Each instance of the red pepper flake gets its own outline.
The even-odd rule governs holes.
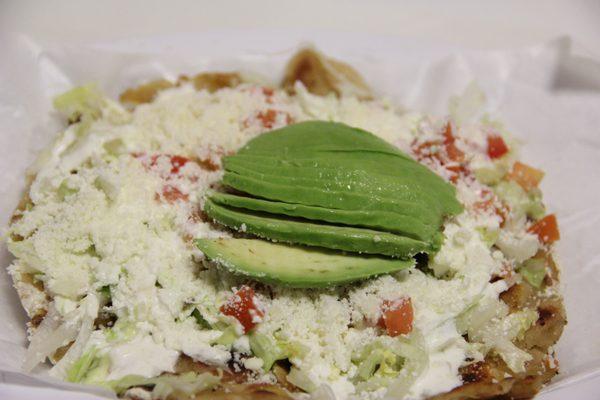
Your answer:
[[[485,212],[492,212],[496,214],[500,219],[500,225],[503,226],[508,216],[509,211],[506,206],[501,201],[492,191],[485,189],[482,192],[482,197],[483,199],[473,204],[474,209]]]
[[[255,291],[250,287],[245,285],[235,292],[235,293],[225,304],[221,306],[220,311],[225,315],[234,317],[240,322],[244,329],[244,333],[245,333],[253,329],[256,324],[264,317],[264,313],[257,305],[255,299]]]
[[[451,161],[458,162],[460,163],[464,161],[465,155],[461,150],[457,148],[455,143],[456,139],[453,133],[451,124],[448,122],[443,133],[445,149],[448,157]]]
[[[285,114],[285,121],[287,125],[293,122],[293,120],[289,114],[285,112],[272,109],[269,109],[265,111],[260,111],[255,117],[262,122],[263,127],[269,129],[273,128],[276,122],[278,115]]]
[[[468,175],[470,172],[465,162],[465,153],[456,146],[456,138],[453,134],[452,130],[452,126],[449,121],[442,132],[443,140],[428,141],[418,145],[417,142],[413,142],[412,147],[414,153],[419,161],[428,160],[432,161],[437,160],[444,168],[450,172],[450,182],[456,183],[460,176]]]
[[[171,165],[170,174],[175,175],[179,174],[181,168],[186,164],[192,160],[183,156],[177,155],[159,154],[155,154],[151,156],[148,156],[144,153],[131,153],[133,157],[140,159],[143,165],[146,169],[150,169],[157,166],[159,158],[164,157],[168,157]]]
[[[170,185],[165,185],[162,190],[162,198],[169,203],[173,203],[177,201],[188,201],[189,197],[188,195],[181,192],[177,187]],[[160,195],[159,197],[157,193],[157,200],[160,200]]]
[[[182,156],[176,155],[172,155],[174,156],[170,156],[170,161],[172,166],[171,170],[171,174],[178,174],[181,168],[187,164],[190,160],[187,158]]]
[[[271,129],[274,125],[278,114],[275,110],[271,109],[267,109],[269,110],[259,112],[256,117],[261,121],[263,126],[266,128]]]

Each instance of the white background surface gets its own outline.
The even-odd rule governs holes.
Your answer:
[[[569,35],[573,40],[573,51],[580,55],[600,59],[600,1],[507,1],[495,2],[469,1],[437,2],[429,1],[409,2],[376,1],[370,2],[348,1],[330,2],[309,0],[292,2],[279,1],[205,2],[183,1],[137,1],[125,2],[112,0],[99,2],[73,2],[57,1],[31,2],[0,2],[0,29],[22,32],[39,42],[84,43],[113,40],[151,35],[211,31],[215,29],[240,29],[250,31],[276,28],[272,41],[278,43],[276,35],[285,35],[287,30],[302,31],[301,37],[319,44],[322,31],[347,32],[350,39],[361,33],[386,35],[387,40],[430,42],[442,47],[476,49],[516,48],[544,42],[562,35]],[[600,399],[600,379],[591,379],[567,389],[557,390],[541,396],[541,400],[576,399]],[[54,395],[44,390],[5,385],[0,387],[0,399],[59,398],[85,398],[80,395]],[[250,47],[268,47],[268,43],[252,43],[250,37],[240,33],[240,48],[247,40]],[[576,83],[584,89],[599,90],[600,82],[592,80]],[[559,123],[568,128],[569,122],[553,121],[548,114],[549,123]],[[596,177],[581,184],[599,185]],[[0,69],[12,61],[0,58]],[[1,215],[1,224],[5,223],[6,215]],[[6,187],[0,187],[0,193],[5,193]]]

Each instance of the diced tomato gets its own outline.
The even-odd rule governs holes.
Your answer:
[[[412,303],[410,297],[403,297],[394,301],[384,300],[381,306],[381,316],[378,322],[378,326],[385,329],[388,335],[394,337],[403,334],[407,334],[412,331],[413,319],[414,317]]]
[[[263,311],[257,306],[255,299],[255,292],[250,286],[242,286],[219,310],[225,315],[234,317],[240,322],[244,329],[244,333],[252,330],[257,323],[264,315]]]
[[[529,232],[537,235],[540,241],[545,244],[550,244],[560,239],[560,234],[555,214],[551,214],[546,216],[532,225],[528,230]]]
[[[181,192],[177,187],[170,185],[165,185],[162,190],[162,197],[169,203],[173,203],[177,201],[188,201],[188,195]]]
[[[544,176],[544,172],[520,162],[515,162],[511,171],[507,176],[508,178],[513,180],[523,187],[524,189],[528,191],[538,186]]]
[[[504,141],[502,137],[498,135],[489,135],[487,138],[487,151],[488,155],[491,159],[495,159],[499,158],[508,153],[508,148]]]

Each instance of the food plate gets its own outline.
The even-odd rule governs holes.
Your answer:
[[[352,49],[340,38],[324,36],[319,44],[328,54],[347,60],[363,73],[376,90],[391,94],[397,102],[413,108],[444,114],[449,96],[462,92],[473,79],[480,84],[488,96],[490,110],[501,116],[516,135],[527,141],[524,157],[549,172],[544,190],[551,209],[559,214],[564,240],[560,253],[564,272],[567,306],[577,304],[576,313],[570,313],[570,324],[558,349],[564,377],[576,379],[578,372],[592,372],[598,360],[598,343],[577,341],[582,332],[598,332],[598,324],[594,325],[594,299],[577,297],[592,292],[595,278],[594,259],[581,254],[593,254],[593,218],[598,218],[598,209],[593,206],[598,194],[594,189],[582,191],[587,180],[592,179],[589,173],[597,164],[597,143],[589,128],[597,117],[592,112],[599,102],[594,93],[578,94],[568,83],[582,77],[573,70],[567,42],[561,41],[532,49],[512,52],[479,53],[450,51],[389,42],[384,39],[364,38],[352,41]],[[4,101],[6,116],[2,121],[10,131],[31,132],[36,136],[22,136],[24,147],[8,146],[15,138],[4,134],[4,149],[11,150],[4,155],[8,198],[14,201],[3,205],[3,216],[15,205],[22,169],[32,160],[30,149],[49,139],[46,117],[51,97],[75,84],[95,80],[107,91],[114,94],[130,84],[161,75],[172,77],[181,72],[245,68],[269,75],[279,70],[298,42],[296,38],[273,40],[271,36],[255,35],[255,48],[242,49],[232,36],[216,34],[203,37],[160,38],[143,43],[127,42],[78,48],[49,47],[42,49],[23,38],[10,42],[14,63],[4,77],[11,76],[11,81],[3,82],[12,96]],[[14,329],[4,333],[6,342],[22,343],[22,323],[18,323],[19,312],[17,307],[5,310],[7,320],[13,321]],[[17,370],[23,346],[6,348],[13,357],[3,361],[7,370]],[[221,40],[217,51],[208,43]],[[259,40],[270,37],[269,47]],[[272,49],[289,49],[273,55]],[[207,49],[199,57],[197,48]],[[90,64],[91,58],[100,62]]]

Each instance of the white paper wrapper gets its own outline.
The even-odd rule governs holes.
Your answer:
[[[600,62],[571,53],[568,37],[527,49],[499,51],[470,51],[432,46],[386,37],[285,32],[235,32],[229,31],[198,35],[183,35],[73,47],[36,43],[23,35],[0,38],[0,157],[0,222],[4,227],[24,188],[24,171],[39,151],[61,127],[51,109],[51,97],[76,85],[95,81],[108,94],[115,96],[124,88],[161,76],[173,78],[182,73],[195,73],[208,70],[242,70],[263,75],[274,81],[280,78],[284,63],[307,36],[325,53],[349,62],[358,69],[377,92],[410,109],[446,114],[448,97],[461,93],[471,81],[476,80],[487,95],[488,111],[505,122],[507,127],[524,142],[522,157],[525,161],[546,171],[542,187],[549,208],[558,215],[562,237],[559,247],[559,261],[563,268],[563,283],[569,323],[558,346],[562,374],[553,381],[548,390],[600,373],[600,267],[598,228],[600,224]],[[19,372],[26,343],[25,327],[26,319],[5,269],[0,268],[0,382],[103,393],[98,390],[57,382],[45,377],[26,375]],[[3,244],[0,248],[0,265],[9,265],[10,257]]]

